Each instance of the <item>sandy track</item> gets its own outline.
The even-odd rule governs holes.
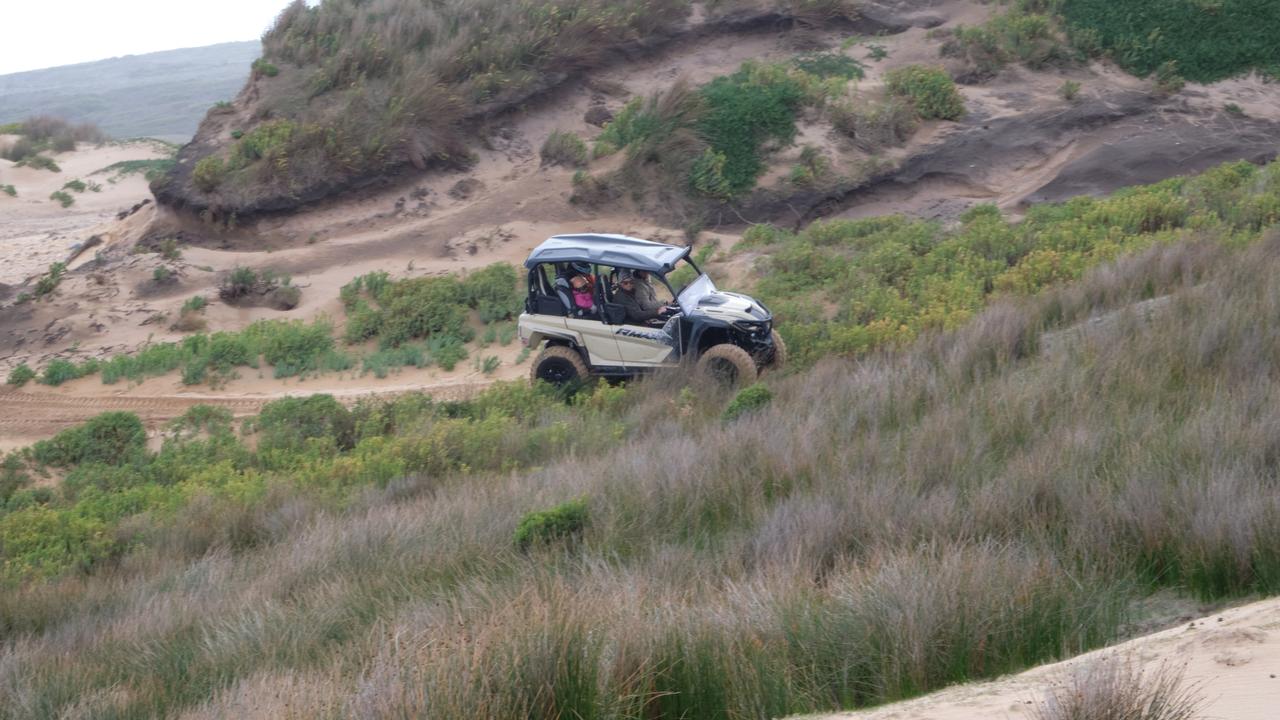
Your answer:
[[[136,413],[148,428],[153,430],[178,417],[195,405],[210,405],[227,409],[237,418],[256,415],[267,402],[284,397],[328,393],[349,406],[367,397],[388,397],[422,391],[441,401],[465,399],[491,385],[492,379],[424,385],[384,386],[375,387],[311,388],[306,391],[280,392],[251,396],[210,394],[89,396],[0,390],[0,440],[11,440],[16,445],[26,444],[24,440],[44,438],[80,423],[97,414],[115,411]]]
[[[205,404],[226,408],[239,417],[255,414],[267,399],[217,397],[86,397],[37,394],[9,391],[0,393],[0,408],[4,408],[0,420],[0,438],[36,438],[48,436],[79,423],[96,414],[113,411],[127,411],[137,414],[149,427],[161,424],[181,415],[194,405]]]

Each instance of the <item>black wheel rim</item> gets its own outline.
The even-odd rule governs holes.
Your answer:
[[[538,378],[554,385],[565,385],[578,379],[578,374],[572,363],[561,358],[549,358],[540,364],[537,373]]]

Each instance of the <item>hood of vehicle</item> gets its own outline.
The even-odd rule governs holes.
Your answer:
[[[740,321],[749,321],[756,322],[770,320],[772,315],[765,307],[751,297],[735,293],[716,290],[701,298],[693,313],[731,322]]]

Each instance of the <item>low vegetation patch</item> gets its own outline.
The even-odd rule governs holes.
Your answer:
[[[964,216],[959,227],[948,231],[936,223],[891,217],[852,221],[820,221],[797,233],[756,225],[746,233],[742,247],[766,250],[756,269],[755,295],[776,313],[793,360],[805,363],[831,353],[861,353],[888,344],[909,341],[924,332],[960,327],[994,295],[1035,293],[1051,285],[1077,278],[1088,268],[1127,252],[1201,233],[1206,228],[1223,228],[1229,237],[1253,238],[1280,219],[1279,164],[1263,168],[1234,162],[1193,178],[1180,178],[1120,192],[1106,199],[1078,198],[1065,204],[1033,207],[1021,223],[1008,223],[993,206],[978,206]]]
[[[53,200],[59,203],[63,208],[67,208],[74,204],[75,198],[66,192],[64,191],[56,191],[49,196],[49,199]]]
[[[29,167],[40,170],[46,170],[57,173],[62,171],[60,167],[51,157],[44,155],[32,155],[16,162],[16,167]]]
[[[19,295],[18,302],[22,302],[33,299],[37,300],[52,294],[62,282],[66,272],[66,264],[62,262],[56,262],[51,264],[48,270],[38,278],[31,292]]]
[[[1152,74],[1171,61],[1183,77],[1199,82],[1212,82],[1254,70],[1280,77],[1280,63],[1277,59],[1272,29],[1280,23],[1280,5],[1266,0],[1205,0],[1170,2],[1163,0],[1135,0],[1118,4],[1102,0],[1061,0],[1053,4],[1067,21],[1073,42],[1081,49],[1092,54],[1106,53],[1124,67],[1141,76]]]
[[[358,277],[340,290],[340,296],[347,312],[345,338],[348,343],[358,343],[375,337],[383,349],[396,348],[412,340],[450,338],[459,345],[474,338],[474,332],[468,324],[470,313],[474,310],[481,322],[490,323],[511,319],[520,311],[521,303],[517,272],[508,263],[496,263],[460,278],[449,276],[392,280],[385,272],[377,272]],[[452,351],[445,350],[443,357],[452,357]],[[443,341],[442,349],[455,343]]]
[[[774,397],[767,386],[756,384],[742,389],[735,396],[723,413],[723,419],[727,422],[731,422],[745,415],[750,414],[768,406]]]
[[[160,158],[158,159],[134,160],[120,161],[95,171],[93,175],[104,174],[108,175],[108,182],[114,183],[125,177],[136,174],[142,174],[149,183],[159,180],[175,166],[176,162],[173,158]]]
[[[830,118],[836,130],[855,141],[860,148],[867,152],[874,152],[887,148],[900,146],[908,140],[919,126],[914,105],[907,99],[892,96],[882,101],[844,101],[833,104],[829,109]]]
[[[951,78],[943,68],[912,65],[892,70],[885,74],[885,83],[890,93],[908,100],[913,105],[918,116],[923,119],[957,120],[965,114],[964,101]]]
[[[968,68],[967,75],[974,80],[982,80],[993,76],[1004,66],[1011,63],[1020,63],[1036,71],[1052,64],[1063,64],[1074,60],[1079,56],[1064,39],[1056,17],[1050,14],[1030,12],[1017,8],[997,14],[981,25],[971,27],[961,26],[956,28],[942,48],[942,55],[962,59]]]
[[[568,167],[584,167],[588,163],[589,157],[587,146],[582,140],[572,133],[556,130],[550,134],[540,150],[540,156],[543,165],[562,165]]]
[[[237,267],[224,275],[219,283],[218,290],[219,296],[226,304],[245,306],[263,306],[278,310],[291,310],[299,305],[301,298],[301,290],[293,285],[290,277],[267,269],[259,270],[247,267]]]
[[[65,468],[86,463],[119,466],[128,462],[144,450],[146,438],[145,430],[137,415],[125,412],[112,412],[102,414],[75,428],[61,432],[50,440],[37,442],[32,449],[32,456],[38,462],[51,466]]]
[[[355,360],[335,349],[331,325],[323,317],[309,324],[301,321],[260,320],[237,332],[200,333],[191,335],[176,343],[153,343],[132,354],[118,354],[106,360],[90,359],[77,364],[66,360],[55,360],[45,367],[40,377],[41,383],[53,385],[99,373],[104,384],[113,384],[123,380],[134,382],[180,370],[182,382],[188,385],[222,381],[234,375],[237,368],[258,368],[261,362],[273,366],[273,377],[280,378],[344,370],[353,367]],[[202,323],[196,312],[184,309],[182,318],[190,312]]]
[[[649,186],[680,195],[721,200],[739,196],[754,188],[765,167],[765,157],[770,149],[790,144],[796,135],[796,116],[803,107],[823,105],[842,92],[849,78],[859,76],[861,65],[842,55],[805,56],[792,63],[746,63],[732,75],[719,77],[696,89],[681,81],[652,96],[631,101],[603,130],[596,142],[594,156],[625,149],[628,159],[622,170],[623,184],[633,187]],[[644,179],[647,168],[656,168],[662,179]],[[575,179],[575,192],[591,178]]]
[[[193,296],[183,304],[179,312],[179,316],[171,328],[180,332],[192,332],[205,331],[207,323],[203,315],[208,303],[203,296]]]
[[[14,185],[10,184],[6,184],[4,185],[0,185],[0,191],[7,195],[11,197],[16,197],[18,193]]]
[[[515,530],[514,543],[520,550],[526,550],[535,545],[567,540],[580,536],[588,521],[588,509],[584,498],[563,503],[547,510],[532,512],[523,517]]]
[[[12,369],[9,374],[6,383],[7,384],[14,387],[21,387],[36,377],[36,373],[26,363],[22,363]]]

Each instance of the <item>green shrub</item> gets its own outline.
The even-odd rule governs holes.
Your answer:
[[[33,447],[33,456],[38,462],[57,467],[69,467],[85,463],[98,463],[117,466],[133,460],[145,452],[146,432],[140,419],[135,414],[126,412],[108,412],[94,417],[82,425],[61,432],[49,440],[37,442]]]
[[[429,339],[427,345],[432,360],[444,370],[451,371],[456,367],[457,363],[465,359],[468,355],[463,340],[455,336],[443,335],[438,335]]]
[[[1081,89],[1081,84],[1075,81],[1067,80],[1058,88],[1058,93],[1065,101],[1072,102],[1077,98]]]
[[[244,135],[235,146],[233,153],[232,166],[239,166],[265,159],[273,161],[287,156],[288,148],[290,142],[299,129],[295,123],[282,119],[265,122]]]
[[[799,70],[819,78],[829,78],[834,77],[846,80],[859,79],[865,77],[865,66],[857,60],[837,52],[819,52],[798,57],[792,62]]]
[[[243,267],[236,267],[225,276],[219,284],[219,296],[226,301],[233,301],[246,297],[257,290],[260,282],[259,275],[253,268]]]
[[[727,199],[733,196],[733,189],[725,176],[725,167],[728,159],[723,152],[718,152],[711,148],[706,148],[693,164],[690,170],[690,184],[693,190],[708,197],[720,199]]]
[[[6,454],[0,464],[0,514],[4,511],[11,497],[18,491],[31,482],[31,477],[26,471],[26,465],[17,451]]]
[[[64,209],[74,204],[75,200],[71,195],[63,191],[56,191],[50,194],[49,198],[58,202]]]
[[[83,376],[81,368],[74,363],[61,359],[56,359],[46,365],[39,380],[44,385],[57,386],[71,380],[77,379]]]
[[[167,284],[172,281],[176,280],[176,272],[165,266],[159,266],[153,269],[152,279],[155,284],[160,285]]]
[[[88,187],[81,179],[74,179],[64,184],[62,190],[71,190],[78,193],[84,193]]]
[[[0,547],[4,547],[3,581],[11,582],[30,577],[53,577],[73,569],[86,571],[111,552],[112,542],[102,522],[42,506],[24,508],[0,517]]]
[[[461,283],[453,277],[434,277],[401,280],[390,286],[383,294],[384,301],[382,330],[380,340],[382,347],[393,347],[412,339],[428,337],[438,333],[459,336],[467,334],[465,305],[460,304],[459,300],[463,295]]]
[[[772,393],[765,385],[755,384],[742,389],[738,392],[723,413],[722,418],[725,422],[730,422],[767,406],[773,399]]]
[[[383,319],[380,311],[372,307],[366,301],[358,300],[356,305],[348,310],[346,323],[344,331],[344,341],[349,344],[356,344],[377,336],[382,330]]]
[[[202,296],[196,295],[185,301],[181,309],[182,312],[201,312],[207,307],[207,300]]]
[[[258,416],[256,424],[259,440],[259,449],[264,452],[295,452],[305,449],[309,440],[320,439],[331,441],[335,449],[350,449],[354,444],[354,419],[350,411],[329,395],[319,394],[305,397],[291,397],[273,401],[263,406]]]
[[[228,173],[228,168],[221,158],[213,156],[208,156],[196,162],[193,171],[192,180],[196,187],[206,193],[215,191],[221,185]]]
[[[805,99],[806,88],[801,79],[783,66],[747,63],[733,75],[717,77],[698,91],[707,107],[696,128],[715,152],[723,155],[724,161],[719,173],[730,193],[736,194],[754,187],[757,178],[764,168],[760,145],[769,140],[784,144],[790,143],[795,135],[795,117]]]
[[[56,262],[51,264],[48,271],[38,279],[34,291],[34,296],[37,298],[48,295],[53,293],[60,284],[65,273],[66,268],[66,264],[62,262]]]
[[[519,313],[522,306],[521,293],[518,286],[519,277],[514,267],[506,263],[495,263],[466,275],[462,280],[463,296],[467,304],[478,311],[482,322],[488,323],[512,318]]]
[[[261,337],[261,347],[263,359],[274,367],[275,378],[286,377],[319,370],[322,362],[333,351],[334,345],[331,326],[322,318],[309,325],[300,321],[276,322],[264,327]]]
[[[520,521],[514,533],[514,542],[517,548],[525,551],[536,544],[548,544],[554,541],[572,539],[580,536],[588,523],[588,509],[585,499],[578,499],[563,503],[548,510],[532,512],[524,516]]]
[[[540,150],[540,156],[543,165],[561,165],[571,167],[586,167],[590,155],[584,142],[573,133],[555,130],[546,139]]]
[[[274,77],[278,75],[279,71],[278,67],[268,61],[264,58],[259,58],[252,63],[251,68],[251,72],[254,78],[265,76],[266,77]]]
[[[36,374],[26,363],[22,363],[11,370],[7,380],[8,385],[16,387],[21,387],[36,377]]]
[[[964,102],[952,79],[943,68],[912,65],[889,71],[885,76],[886,85],[892,94],[907,98],[912,102],[918,115],[925,119],[957,120],[965,114]]]
[[[235,333],[219,332],[209,337],[207,349],[203,356],[209,366],[220,372],[225,373],[236,367],[245,366],[252,366],[256,360],[256,355],[245,338],[240,334]]]
[[[4,185],[0,185],[0,191],[7,195],[11,197],[17,197],[17,191],[15,187],[11,184],[6,184]]]

